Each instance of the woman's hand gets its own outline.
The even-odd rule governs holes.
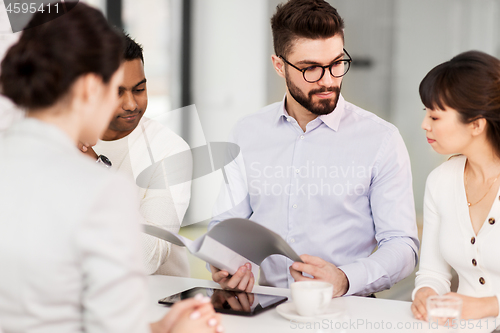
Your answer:
[[[411,306],[412,312],[415,318],[419,320],[423,320],[427,321],[427,311],[426,306],[427,298],[438,294],[431,288],[427,287],[419,288],[415,295],[414,300]]]
[[[179,302],[172,306],[171,310],[159,321],[151,324],[151,331],[154,333],[189,333],[193,332],[208,333],[222,333],[224,330],[220,322],[220,316],[216,314],[208,296],[204,298],[198,295],[194,298]]]
[[[488,297],[473,297],[467,296],[452,292],[445,295],[456,297],[462,299],[462,310],[461,319],[479,319],[489,317],[497,317],[499,313],[498,301],[496,296]]]
[[[95,160],[97,160],[98,156],[93,149],[91,144],[79,142],[78,145],[79,150],[83,151],[82,152]]]

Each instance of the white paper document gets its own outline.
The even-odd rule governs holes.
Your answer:
[[[178,246],[185,247],[195,256],[220,269],[228,271],[229,274],[235,274],[238,268],[248,262],[252,264],[252,273],[257,277],[259,267],[263,260],[269,256],[277,254],[286,256],[293,261],[303,262],[295,251],[277,234],[259,224],[247,219],[238,218],[234,218],[220,222],[204,235],[193,241],[184,237],[155,226],[147,225],[143,225],[145,233],[167,241]]]

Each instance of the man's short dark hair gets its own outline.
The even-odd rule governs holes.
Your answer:
[[[343,37],[344,23],[337,10],[324,0],[291,0],[286,3],[278,5],[276,13],[271,19],[271,24],[273,36],[274,49],[277,56],[287,56],[291,49],[295,40],[299,38],[317,39],[329,38],[339,34]]]
[[[132,39],[128,34],[124,33],[125,45],[124,56],[124,60],[127,61],[131,61],[136,59],[140,59],[143,63],[144,65],[143,51],[143,47]]]

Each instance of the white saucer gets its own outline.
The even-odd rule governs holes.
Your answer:
[[[312,317],[299,315],[296,311],[295,306],[293,302],[287,302],[279,305],[276,309],[279,314],[288,320],[292,320],[298,322],[305,322],[320,321],[325,319],[332,320],[334,319],[339,320],[344,319],[345,315],[345,311],[343,309],[339,308],[339,304],[335,302],[331,302],[328,307],[323,314]]]

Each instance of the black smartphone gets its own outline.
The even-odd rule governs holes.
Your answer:
[[[200,287],[195,287],[159,300],[158,303],[168,305],[172,305],[182,300],[195,297],[198,293],[211,298],[211,302],[216,312],[244,316],[253,316],[272,308],[273,308],[289,299],[283,296],[267,295],[255,293],[250,293]]]

